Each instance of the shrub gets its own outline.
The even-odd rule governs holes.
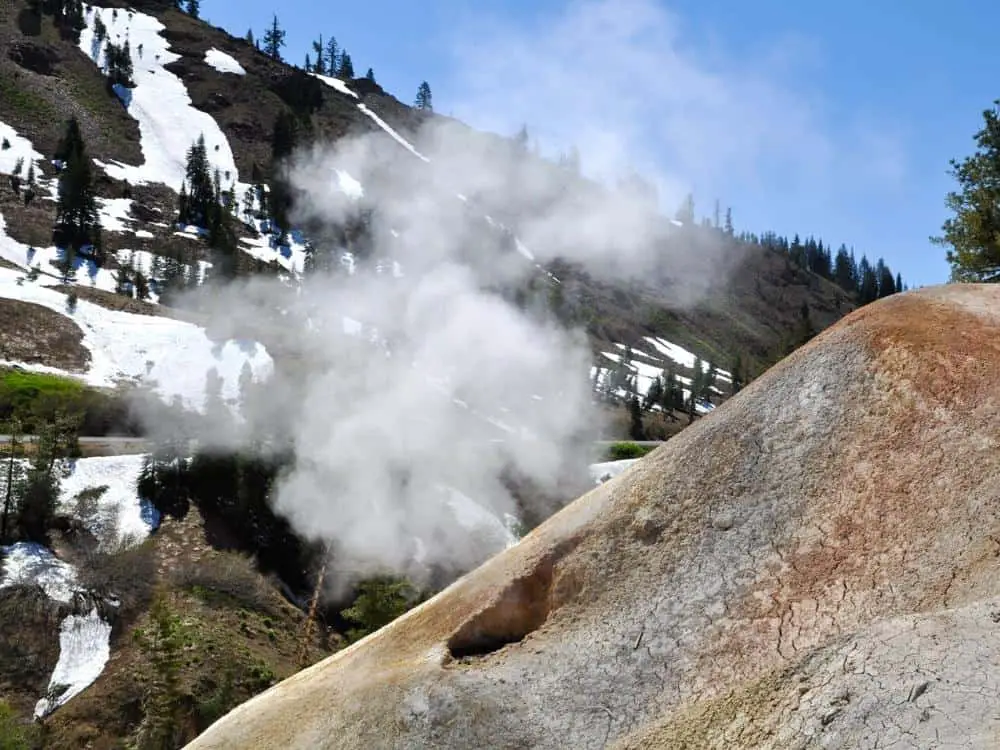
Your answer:
[[[79,570],[80,581],[83,587],[100,596],[117,598],[119,602],[118,613],[125,615],[144,610],[152,600],[154,583],[156,575],[156,562],[153,540],[149,539],[137,545],[126,539],[114,548],[95,551],[88,555]]]
[[[385,626],[420,602],[419,592],[407,581],[389,576],[379,576],[360,582],[356,588],[357,595],[352,605],[340,613],[344,618],[358,626],[348,631],[347,637],[350,642],[354,642]]]
[[[617,442],[610,446],[608,453],[608,460],[614,461],[641,458],[653,450],[655,446],[643,446],[633,442]]]
[[[171,571],[172,582],[179,587],[186,589],[210,604],[235,604],[251,610],[268,614],[279,615],[273,590],[257,570],[251,558],[235,553],[220,553],[208,557],[198,562],[182,562]]]

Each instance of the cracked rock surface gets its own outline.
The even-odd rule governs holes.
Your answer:
[[[578,499],[507,550],[381,631],[266,691],[224,717],[188,747],[199,750],[256,747],[309,748],[993,748],[1000,741],[1000,286],[950,285],[896,295],[855,312],[772,369],[744,391],[619,476]]]

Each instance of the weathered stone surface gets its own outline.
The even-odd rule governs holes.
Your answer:
[[[1000,287],[948,286],[897,295],[856,312],[777,366],[733,399],[612,481],[593,489],[523,540],[380,632],[273,688],[230,713],[189,746],[197,750],[255,747],[312,748],[428,747],[577,748],[733,748],[996,747],[999,741],[1000,623]]]

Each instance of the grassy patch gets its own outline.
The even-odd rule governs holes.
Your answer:
[[[15,413],[35,417],[58,411],[78,411],[83,403],[85,386],[77,380],[49,374],[12,369],[0,372],[0,416],[7,418]]]
[[[4,101],[5,109],[9,107],[10,111],[25,119],[35,120],[58,119],[59,115],[53,106],[41,96],[29,88],[19,86],[16,76],[0,76],[0,101]]]
[[[642,445],[632,442],[623,441],[612,444],[607,451],[607,460],[612,461],[641,458],[652,451],[657,447]]]
[[[21,429],[26,434],[35,434],[42,424],[52,420],[59,413],[78,415],[81,420],[80,434],[98,436],[123,432],[134,434],[139,430],[130,414],[128,395],[123,391],[105,391],[92,388],[74,379],[51,374],[0,368],[0,425],[15,415],[21,420]]]

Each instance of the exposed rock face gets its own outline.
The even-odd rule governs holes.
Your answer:
[[[1000,333],[1000,287],[946,286],[892,297],[856,312],[780,364],[732,400],[612,481],[595,488],[525,538],[379,633],[270,689],[215,724],[190,748],[544,747],[549,748],[733,748],[996,747],[1000,741]]]

